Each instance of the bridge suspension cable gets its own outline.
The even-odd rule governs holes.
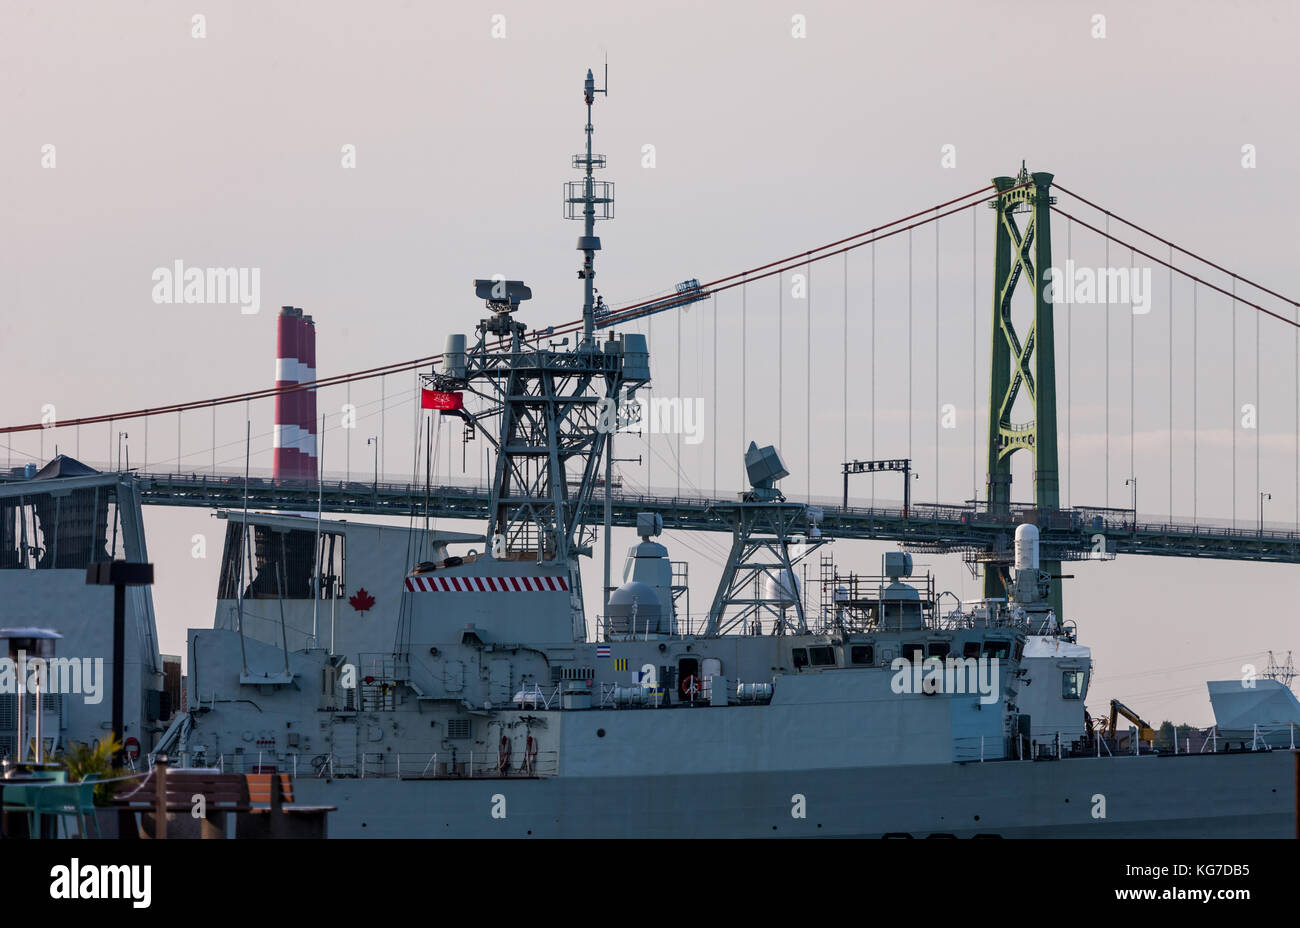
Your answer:
[[[1134,223],[1077,194],[1058,184],[1054,184],[1054,188],[1131,228],[1179,252],[1269,295],[1273,296],[1293,306],[1300,307],[1300,302],[1285,296],[1233,272]]]
[[[1057,189],[1106,216],[1105,228],[1094,225],[1054,205],[1050,208],[1071,223],[1077,223],[1103,237],[1109,246],[1112,242],[1130,250],[1130,267],[1135,253],[1170,270],[1170,408],[1171,422],[1173,398],[1172,280],[1174,272],[1192,281],[1192,357],[1198,358],[1199,322],[1198,289],[1202,286],[1229,299],[1232,310],[1232,333],[1231,340],[1233,409],[1237,401],[1237,332],[1236,311],[1239,304],[1255,309],[1255,396],[1260,396],[1260,315],[1266,315],[1293,328],[1296,338],[1296,367],[1295,376],[1296,418],[1295,441],[1296,454],[1300,456],[1300,302],[1236,273],[1136,224],[1058,185]],[[1193,451],[1192,455],[1193,521],[1199,516],[1199,378],[1194,375],[1192,381]],[[1111,233],[1109,227],[1111,218],[1165,245],[1169,250],[1169,260],[1164,260]],[[1230,289],[1219,286],[1173,263],[1175,251],[1230,277]],[[1238,282],[1294,307],[1295,319],[1238,295]],[[1237,435],[1234,427],[1231,442],[1231,508],[1233,525],[1237,515]],[[1130,367],[1130,472],[1133,468],[1133,371]],[[1261,479],[1260,435],[1255,433],[1255,486],[1258,493]],[[1173,431],[1170,427],[1170,510],[1173,506]],[[1300,527],[1300,471],[1296,470],[1296,524]],[[1130,316],[1130,362],[1133,350],[1133,320]],[[1109,450],[1108,446],[1106,471],[1109,475]]]
[[[986,201],[986,194],[993,189],[991,185],[896,220],[816,248],[701,284],[701,289],[711,293],[721,292],[744,284],[774,276],[872,244],[977,206]],[[676,303],[671,299],[658,297],[630,305],[612,312],[609,325],[615,324],[675,307]],[[582,324],[578,322],[555,328],[553,335],[565,334]]]
[[[1300,321],[1288,318],[1259,304],[1248,301],[1208,281],[1157,257],[1146,251],[1116,237],[1053,205],[1052,210],[1060,215],[1077,223],[1120,245],[1133,251],[1199,284],[1228,297],[1235,302],[1245,305],[1274,318],[1293,327],[1300,328]],[[1300,303],[1296,303],[1288,298],[1278,297],[1299,307]],[[1237,280],[1249,283],[1238,275],[1231,275]]]
[[[700,288],[712,294],[786,272],[884,240],[981,204],[986,200],[990,185],[871,229],[796,254],[702,284]],[[87,425],[203,409],[308,390],[314,390],[413,370],[441,359],[441,353],[282,387],[270,387],[202,400],[61,420],[58,427]],[[1271,317],[1300,329],[1300,323],[1238,296],[1123,240],[1053,205],[1053,211],[1153,261]],[[1300,303],[1234,273],[1123,218],[1057,185],[1059,190],[1178,251],[1299,309]],[[677,307],[673,301],[655,298],[626,306],[611,313],[610,324],[616,324]],[[529,333],[536,340],[581,330],[581,319]],[[37,422],[0,427],[0,435],[45,429],[48,424]]]
[[[804,266],[878,241],[978,205],[992,188],[990,185],[890,222],[812,249],[708,282],[701,289],[715,293]],[[414,359],[281,387],[270,387],[207,399],[62,420],[56,423],[59,428],[121,421],[130,419],[190,411],[355,382],[416,369],[442,359],[440,353]],[[610,324],[620,323],[677,306],[670,300],[666,305],[661,297],[632,304],[611,314]],[[535,340],[571,333],[582,329],[582,319],[560,325],[538,329],[528,334]],[[46,429],[45,422],[0,427],[0,435]],[[944,212],[939,211],[958,203],[964,204]],[[902,225],[919,217],[925,217],[909,225]]]

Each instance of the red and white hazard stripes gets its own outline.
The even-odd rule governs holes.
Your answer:
[[[414,576],[405,579],[406,590],[413,592],[568,592],[569,586],[566,579],[561,577],[504,576],[500,577],[450,577]]]
[[[273,472],[275,477],[314,480],[317,475],[317,449],[316,398],[314,389],[276,395],[275,406]],[[311,316],[304,316],[300,308],[286,306],[281,308],[277,321],[276,387],[283,387],[314,381],[316,377],[315,329]]]

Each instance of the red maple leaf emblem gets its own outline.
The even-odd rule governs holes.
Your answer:
[[[375,598],[362,587],[353,595],[348,600],[349,604],[355,609],[363,614],[374,606],[375,602]]]

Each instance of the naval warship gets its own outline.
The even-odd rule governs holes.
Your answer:
[[[297,802],[331,807],[330,836],[411,837],[1020,837],[1291,836],[1296,821],[1295,758],[1288,750],[1222,750],[1193,754],[1162,752],[1132,736],[1124,750],[1089,726],[1084,707],[1093,670],[1091,651],[1051,608],[1034,524],[1015,528],[1015,560],[1006,597],[966,601],[939,592],[906,551],[889,552],[870,575],[829,573],[816,609],[808,605],[795,577],[825,545],[816,507],[785,498],[779,484],[789,473],[777,448],[751,443],[744,457],[749,489],[715,506],[734,525],[729,558],[704,620],[697,627],[683,603],[690,575],[663,544],[660,516],[641,514],[617,584],[611,574],[612,450],[652,378],[647,340],[600,300],[595,287],[596,221],[611,214],[612,188],[594,177],[606,159],[592,152],[594,76],[584,83],[586,145],[565,198],[570,217],[582,221],[583,322],[566,330],[525,325],[526,284],[501,278],[474,281],[485,311],[470,335],[452,334],[421,390],[428,407],[472,430],[492,448],[489,515],[481,533],[447,532],[424,525],[384,526],[302,516],[228,511],[214,625],[189,631],[185,704],[166,724],[145,696],[158,688],[155,665],[129,705],[145,748],[188,766],[291,773]],[[604,542],[602,613],[587,621],[581,567]],[[115,477],[112,491],[130,503],[130,478]],[[23,506],[41,488],[5,488]],[[138,627],[152,635],[152,607],[139,612]],[[143,538],[132,535],[130,554],[142,556]]]

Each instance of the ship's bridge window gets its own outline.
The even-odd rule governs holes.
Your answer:
[[[917,601],[885,601],[884,606],[884,613],[886,624],[914,626],[922,620],[923,616],[921,604]]]
[[[973,658],[977,658],[980,656],[981,644],[978,640],[965,642],[963,649],[963,657],[968,659]]]
[[[946,642],[930,642],[928,645],[928,657],[941,659],[947,656],[950,651],[950,643]]]
[[[796,670],[808,665],[809,661],[807,648],[794,648],[792,651],[792,662],[793,666]]]
[[[1063,676],[1062,695],[1064,699],[1078,700],[1084,698],[1085,673],[1081,670],[1065,670]]]
[[[986,658],[1005,660],[1009,658],[1011,650],[1011,646],[1009,641],[997,640],[989,640],[984,642],[983,655]]]
[[[872,645],[852,645],[850,655],[852,663],[856,665],[872,665],[875,663],[874,658],[874,649]]]
[[[901,646],[900,656],[913,663],[919,663],[923,662],[925,655],[925,648],[923,644],[919,643],[908,643]]]
[[[818,646],[809,648],[812,666],[830,666],[836,664],[836,658],[834,648],[830,646]]]

